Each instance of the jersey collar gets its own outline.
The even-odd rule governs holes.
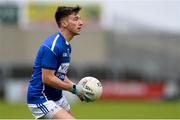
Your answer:
[[[67,45],[69,45],[70,44],[58,30],[58,34],[62,37],[66,44]]]

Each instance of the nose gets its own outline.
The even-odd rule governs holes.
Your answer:
[[[79,22],[80,27],[81,26],[83,26],[83,21],[81,19]]]

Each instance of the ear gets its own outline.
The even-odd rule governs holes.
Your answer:
[[[66,20],[62,20],[61,22],[61,26],[66,27],[68,26],[68,22]]]

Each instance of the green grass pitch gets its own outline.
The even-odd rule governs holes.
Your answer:
[[[151,102],[131,101],[95,101],[97,102],[89,103],[80,103],[72,105],[71,108],[73,114],[76,118],[91,119],[130,119],[134,118],[141,119],[139,118],[146,119],[164,119],[166,118],[171,119],[175,118],[176,119],[180,119],[180,101],[176,101],[158,102]],[[22,103],[20,104],[10,104],[1,101],[0,104],[0,119],[13,119],[11,118],[19,119],[23,118],[24,119],[29,119],[33,118],[26,105]]]

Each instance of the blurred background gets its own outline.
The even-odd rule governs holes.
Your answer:
[[[71,42],[72,48],[72,61],[69,70],[68,75],[74,82],[78,82],[82,78],[86,76],[93,76],[99,79],[103,85],[103,94],[100,100],[93,103],[80,103],[71,93],[65,93],[72,105],[72,111],[77,118],[136,118],[180,118],[180,28],[180,0],[0,0],[0,118],[33,118],[26,105],[26,87],[31,77],[32,68],[35,55],[41,42],[58,30],[54,17],[54,13],[58,5],[66,5],[71,6],[80,5],[82,8],[81,15],[84,22],[84,27],[80,36],[75,37]]]

